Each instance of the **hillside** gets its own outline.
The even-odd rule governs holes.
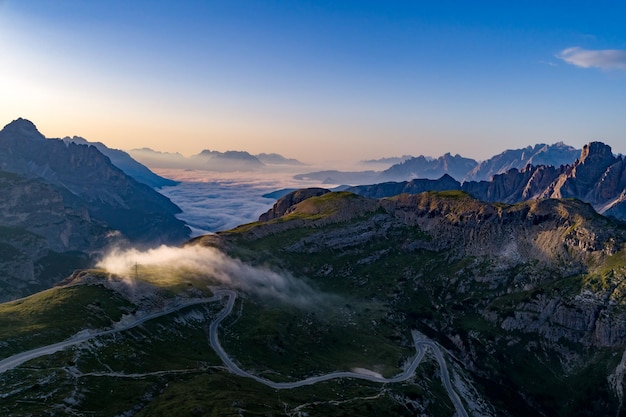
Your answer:
[[[0,338],[1,357],[66,339],[70,346],[0,373],[6,396],[0,412],[13,415],[37,414],[44,407],[56,406],[73,413],[101,410],[94,415],[244,414],[277,415],[393,415],[552,416],[621,415],[626,337],[626,228],[596,213],[590,205],[571,199],[549,199],[509,205],[481,202],[460,191],[431,192],[373,200],[347,192],[328,192],[319,189],[286,195],[263,220],[225,232],[193,239],[184,248],[122,254],[100,266],[115,269],[76,273],[64,285],[16,303],[0,304],[0,322],[6,330]],[[69,338],[86,325],[69,319],[83,313],[92,332]],[[380,383],[400,374],[418,359],[412,374],[395,382]],[[119,270],[119,261],[130,257],[137,262]],[[307,383],[302,382],[338,372],[332,379]],[[137,317],[155,317],[135,327]],[[58,313],[68,315],[63,323],[53,319]],[[37,314],[38,305],[47,306],[46,313]],[[124,326],[114,324],[125,314]],[[451,400],[458,394],[460,405]]]
[[[624,287],[626,270],[625,231],[621,225],[599,215],[588,205],[575,200],[546,200],[507,205],[480,202],[460,191],[400,196],[354,205],[354,198],[338,196],[333,210],[328,207],[330,194],[311,198],[294,205],[284,217],[242,227],[215,237],[203,237],[205,244],[223,246],[252,263],[267,263],[270,258],[279,265],[304,275],[326,290],[359,299],[387,303],[387,325],[417,328],[451,350],[471,377],[479,392],[497,410],[496,415],[612,415],[617,412],[623,393],[619,366],[626,340]]]

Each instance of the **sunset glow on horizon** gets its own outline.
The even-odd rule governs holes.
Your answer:
[[[561,141],[576,147],[597,139],[611,145],[615,153],[626,153],[626,28],[623,24],[624,5],[589,3],[588,7],[543,3],[517,5],[481,1],[480,5],[455,2],[293,1],[122,1],[96,2],[29,0],[0,2],[0,49],[4,53],[0,73],[0,125],[20,117],[30,119],[46,137],[80,136],[118,149],[148,148],[191,155],[204,149],[275,153],[307,162],[371,159],[405,154],[438,156],[449,152],[480,160],[507,149]]]

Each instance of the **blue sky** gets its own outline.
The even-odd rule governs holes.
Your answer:
[[[123,149],[147,146],[159,150],[192,154],[204,149],[278,153],[310,162],[356,160],[406,154],[439,156],[447,151],[481,159],[510,148],[560,141],[579,147],[592,140],[604,140],[617,152],[626,153],[626,7],[616,2],[507,2],[327,1],[135,1],[0,0],[0,49],[3,55],[0,71],[0,111],[6,123],[19,116],[31,119],[47,137],[77,135]]]

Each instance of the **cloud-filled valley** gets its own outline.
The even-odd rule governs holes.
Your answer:
[[[272,174],[219,174],[203,171],[166,170],[156,170],[160,175],[180,181],[179,185],[171,187],[163,187],[159,191],[170,199],[184,211],[178,217],[190,226],[194,236],[233,228],[239,225],[255,221],[275,203],[274,199],[262,197],[262,195],[282,188],[299,188],[319,185],[318,183],[294,180],[291,176],[280,173]]]

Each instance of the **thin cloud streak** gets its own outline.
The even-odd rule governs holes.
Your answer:
[[[557,54],[556,57],[569,64],[584,68],[599,68],[605,70],[626,70],[626,50],[591,50],[578,47],[570,47]]]

